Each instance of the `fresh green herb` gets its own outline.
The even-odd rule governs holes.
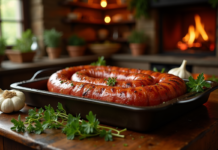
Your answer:
[[[204,87],[209,88],[212,86],[204,80],[204,76],[202,72],[197,78],[195,81],[191,75],[189,78],[189,80],[186,84],[188,93],[189,92],[202,92],[204,91]]]
[[[63,82],[64,81],[60,81],[61,85]]]
[[[125,143],[122,145],[126,147],[129,145]]]
[[[166,68],[162,68],[161,73],[164,73],[165,69]]]
[[[80,115],[74,117],[73,115],[69,114],[67,114],[63,107],[61,103],[58,103],[58,105],[56,111],[49,105],[45,107],[45,111],[41,108],[40,108],[37,113],[36,109],[30,109],[27,117],[25,122],[21,121],[20,116],[19,114],[18,119],[19,120],[12,119],[11,122],[15,125],[10,129],[19,132],[25,132],[25,131],[37,134],[41,134],[44,130],[48,128],[51,129],[62,129],[63,133],[66,134],[67,138],[73,140],[76,136],[80,139],[88,138],[96,136],[104,137],[105,141],[112,141],[114,136],[120,137],[124,137],[125,136],[120,134],[125,131],[127,129],[119,130],[112,128],[99,125],[101,123],[96,119],[96,115],[95,115],[90,111],[88,115],[86,115],[86,117],[87,121],[83,120],[80,119]]]
[[[71,82],[71,86],[74,86],[73,82],[72,84]]]
[[[154,72],[159,72],[155,66],[153,69]],[[161,73],[164,73],[165,69],[166,68],[162,68]]]
[[[144,136],[141,136],[141,138],[144,138]]]
[[[92,66],[106,66],[106,61],[104,60],[104,56],[100,56],[102,57],[98,57],[98,61],[96,62],[91,63]]]
[[[19,114],[18,119],[19,120],[15,120],[14,117],[11,121],[14,125],[15,126],[11,127],[11,131],[12,130],[19,132],[24,132],[25,131],[25,127],[23,122],[21,121],[20,116]]]
[[[207,79],[213,81],[215,82],[218,82],[218,78],[214,75],[210,78]]]
[[[109,86],[114,86],[115,85],[117,81],[116,82],[117,77],[113,78],[115,77],[110,78],[110,76],[107,80],[107,83],[105,83]]]
[[[153,70],[154,72],[158,72],[158,71],[156,67],[154,67]]]

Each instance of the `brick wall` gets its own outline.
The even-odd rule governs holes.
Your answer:
[[[71,10],[67,7],[64,7],[59,4],[60,0],[32,0],[31,3],[31,24],[33,32],[38,38],[38,41],[40,46],[41,52],[39,55],[42,56],[46,55],[44,42],[43,41],[43,34],[44,30],[49,29],[55,28],[57,30],[62,32],[63,34],[62,42],[61,43],[61,48],[64,50],[61,52],[66,53],[65,48],[64,41],[65,35],[71,31],[71,27],[69,25],[65,25],[62,21],[63,17],[67,15],[70,11]]]

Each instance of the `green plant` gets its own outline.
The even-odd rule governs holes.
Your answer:
[[[75,35],[71,36],[68,40],[68,45],[73,46],[81,46],[85,45],[85,40],[84,39],[79,37],[80,36]]]
[[[59,46],[61,37],[62,35],[62,33],[55,30],[56,29],[53,29],[49,30],[45,30],[44,33],[44,40],[45,44],[49,47],[51,47],[55,48]]]
[[[212,6],[213,8],[217,7],[218,4],[218,0],[209,0],[209,2]]]
[[[136,13],[135,11],[135,16],[136,18],[140,18],[142,16],[148,17],[150,15],[148,14],[149,8],[149,0],[129,0],[128,7],[130,10],[131,10],[135,9]]]
[[[0,55],[3,55],[6,48],[6,42],[5,38],[1,37],[0,38]]]
[[[147,40],[147,36],[142,32],[134,30],[135,31],[132,31],[128,38],[128,41],[131,43],[145,43]]]
[[[23,53],[32,51],[31,48],[31,46],[33,42],[32,37],[33,39],[33,35],[31,30],[29,29],[24,32],[22,34],[21,38],[17,39],[16,38],[15,44],[13,48],[13,50],[18,50],[22,52]]]

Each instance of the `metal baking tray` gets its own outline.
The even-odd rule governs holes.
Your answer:
[[[218,88],[218,83],[210,81],[206,81],[213,86],[202,93],[188,93],[177,98],[156,106],[139,107],[107,102],[99,100],[85,98],[73,96],[50,92],[47,89],[47,82],[49,77],[55,70],[41,70],[34,75],[32,79],[25,81],[14,83],[9,86],[13,89],[19,90],[24,92],[26,97],[26,104],[31,106],[38,107],[43,107],[50,104],[52,107],[57,108],[58,102],[62,103],[67,112],[76,115],[80,114],[82,118],[85,118],[89,111],[92,111],[97,117],[100,122],[104,124],[109,125],[116,127],[126,128],[132,130],[142,132],[146,132],[151,131],[159,127],[164,125],[168,122],[197,107],[205,103],[208,99],[211,92]],[[40,77],[46,75],[48,77]]]

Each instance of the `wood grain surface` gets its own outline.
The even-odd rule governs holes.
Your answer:
[[[24,121],[27,115],[28,111],[31,107],[27,106],[19,112],[10,114],[5,114],[0,112],[0,150],[5,149],[5,150],[13,148],[12,149],[24,146],[23,150],[24,149],[32,148],[35,149],[87,149],[91,150],[98,149],[135,149],[164,150],[176,150],[180,149],[185,150],[214,150],[218,149],[218,141],[217,143],[218,135],[218,90],[215,90],[210,96],[207,103],[176,119],[163,126],[152,132],[146,133],[141,133],[128,130],[129,131],[124,132],[125,138],[114,138],[114,141],[110,142],[106,142],[103,138],[98,137],[82,140],[77,139],[73,140],[67,140],[66,136],[60,130],[48,129],[40,135],[33,134],[25,132],[26,133],[19,133],[9,130],[14,125],[9,121],[13,118],[17,118],[20,113],[21,115],[21,119]],[[13,146],[13,142],[18,144]]]

